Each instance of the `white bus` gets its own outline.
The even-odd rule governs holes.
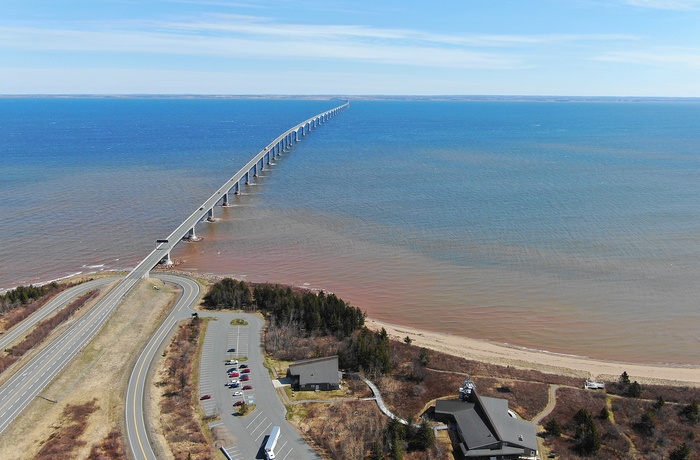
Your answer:
[[[264,447],[265,452],[267,460],[275,460],[275,454],[274,449],[276,445],[280,435],[280,426],[274,426],[271,431],[267,441]]]

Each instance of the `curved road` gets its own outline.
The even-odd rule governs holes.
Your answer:
[[[163,342],[177,322],[190,316],[188,310],[190,306],[197,298],[199,294],[199,285],[191,279],[169,275],[157,274],[153,277],[182,286],[183,292],[175,307],[152,337],[137,360],[131,375],[127,389],[125,408],[126,436],[132,456],[137,460],[148,459],[157,459],[148,437],[148,432],[144,416],[144,409],[143,404],[148,373],[155,357]]]
[[[229,186],[237,177],[250,172],[246,168],[255,164],[268,153],[269,147],[255,156],[247,165],[213,195],[179,227],[168,237],[168,243],[161,243],[100,301],[90,311],[67,328],[61,335],[18,370],[0,389],[0,435],[12,422],[48,384],[53,378],[70,360],[74,358],[102,327],[116,307],[141,278],[148,277],[150,269],[157,264],[182,237],[181,232],[195,226],[220,199],[224,189]],[[324,117],[346,107],[348,102],[340,106],[318,115],[315,117]],[[288,135],[301,125],[297,125],[272,142],[281,142],[281,138]],[[283,146],[292,146],[293,140]],[[303,123],[316,119],[312,117]]]

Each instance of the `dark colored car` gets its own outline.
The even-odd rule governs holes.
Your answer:
[[[252,369],[246,368],[240,370],[241,373],[250,373]]]
[[[248,381],[250,380],[250,376],[249,375],[245,375],[239,380],[244,381]]]
[[[241,389],[244,390],[249,390],[253,389],[253,386],[251,385],[246,385]]]
[[[236,351],[236,349],[234,348],[230,348],[229,347],[228,352],[233,353],[237,352]]]
[[[239,367],[239,369],[247,369],[249,366],[245,364],[241,364]]]
[[[206,395],[201,396],[200,399],[201,400],[207,400],[211,398],[211,395],[206,394]]]
[[[233,406],[240,406],[244,404],[245,404],[245,402],[241,400],[239,401],[237,401],[233,403]]]

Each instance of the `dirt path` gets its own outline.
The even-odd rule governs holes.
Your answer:
[[[540,422],[553,411],[556,405],[556,391],[561,385],[549,385],[548,393],[549,397],[548,402],[544,409],[532,419],[532,423],[539,428]]]

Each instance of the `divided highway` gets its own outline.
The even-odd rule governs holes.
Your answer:
[[[156,248],[147,256],[85,315],[68,326],[64,332],[44,349],[23,365],[0,389],[0,435],[31,402],[45,388],[70,360],[74,358],[102,327],[117,306],[135,285],[150,272],[191,229],[204,218],[231,188],[235,182],[251,172],[251,166],[256,172],[258,162],[268,158],[273,148],[286,148],[299,139],[299,131],[304,135],[306,129],[326,120],[348,106],[347,103],[311,118],[285,132],[258,154],[182,223],[166,240],[160,240]],[[157,332],[140,357],[132,377],[127,398],[127,434],[132,451],[141,458],[156,458],[150,449],[141,409],[146,376],[152,357],[153,350],[157,349],[176,319],[181,318],[190,304],[198,295],[198,289],[190,279],[158,275],[161,279],[182,285],[184,293],[173,312]],[[101,286],[114,280],[104,279],[82,285],[67,291],[12,330],[0,340],[0,344],[9,344],[54,310],[62,306],[70,298]]]
[[[14,420],[48,384],[63,367],[78,354],[80,350],[84,347],[101,328],[116,307],[132,287],[138,282],[138,278],[126,278],[116,286],[94,307],[85,315],[76,321],[60,336],[17,371],[14,376],[7,381],[0,390],[0,434],[4,431]]]
[[[115,276],[110,276],[89,281],[73,287],[62,292],[52,299],[45,305],[16,326],[12,328],[0,338],[0,350],[6,349],[14,342],[25,334],[38,323],[60,308],[61,308],[76,298],[92,290],[98,289],[120,278]]]

